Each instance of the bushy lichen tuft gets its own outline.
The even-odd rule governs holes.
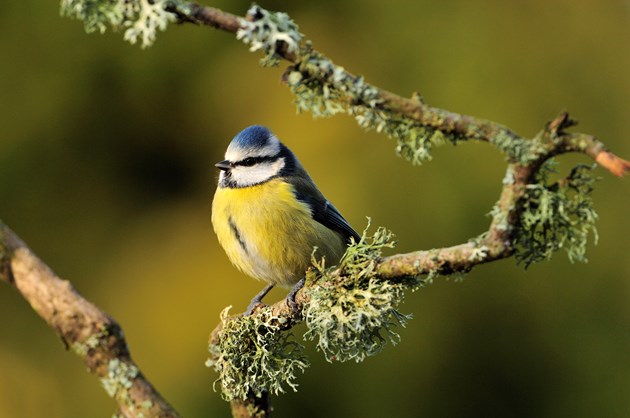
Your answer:
[[[155,40],[158,29],[165,30],[168,24],[175,20],[175,15],[166,11],[167,2],[174,0],[61,0],[60,15],[78,19],[84,22],[85,30],[89,33],[97,31],[103,34],[108,27],[114,30],[125,29],[124,39],[133,44],[140,41],[142,47],[145,48],[152,45]]]
[[[250,46],[250,51],[254,51],[263,50],[266,55],[261,61],[262,66],[275,66],[279,64],[280,60],[278,53],[282,48],[286,48],[286,52],[293,54],[298,53],[301,40],[303,36],[299,31],[297,24],[285,13],[279,12],[271,12],[254,4],[247,12],[248,20],[241,20],[241,27],[237,32],[237,38]]]
[[[526,267],[535,262],[549,259],[556,250],[565,249],[570,260],[583,262],[587,261],[585,255],[589,234],[593,233],[595,242],[597,241],[597,233],[595,223],[598,217],[594,209],[591,194],[596,179],[592,172],[593,166],[577,165],[566,178],[553,183],[549,183],[549,175],[553,170],[553,161],[549,160],[539,171],[537,182],[528,186],[518,232],[517,231],[516,259]]]
[[[388,341],[394,344],[401,340],[395,329],[399,324],[404,326],[411,316],[400,313],[398,308],[404,297],[404,290],[418,283],[417,279],[404,279],[396,282],[380,280],[376,271],[377,262],[381,256],[383,248],[393,248],[392,233],[380,227],[370,239],[364,234],[360,242],[349,247],[338,268],[327,271],[321,263],[315,263],[317,280],[308,290],[309,301],[304,308],[303,314],[307,327],[304,339],[317,340],[317,348],[322,351],[328,361],[344,361],[353,360],[358,362],[381,351]]]
[[[125,22],[126,31],[125,29],[124,39],[134,45],[139,39],[143,48],[150,46],[154,43],[158,29],[164,31],[169,23],[175,21],[175,15],[166,11],[167,0],[137,0],[135,1],[125,1],[125,15],[127,18]]]
[[[271,307],[262,308],[254,315],[230,318],[228,314],[229,306],[221,314],[222,328],[219,334],[219,344],[208,346],[211,356],[206,365],[215,369],[220,374],[215,383],[219,383],[224,400],[245,399],[252,393],[260,397],[265,390],[273,394],[284,392],[286,387],[296,390],[297,386],[295,382],[297,371],[304,371],[309,364],[303,353],[303,346],[291,339],[292,335],[289,331],[284,331],[281,326],[283,319],[273,315]]]
[[[86,32],[91,33],[97,31],[101,33],[105,32],[108,26],[110,27],[117,28],[121,26],[124,20],[124,12],[123,3],[119,0],[61,0],[60,13],[64,16],[78,19],[83,21]]]
[[[396,152],[401,156],[409,161],[413,164],[419,165],[432,159],[431,152],[435,146],[440,146],[449,142],[456,144],[460,139],[454,135],[445,133],[429,126],[423,126],[404,118],[399,118],[392,114],[384,117],[377,122],[376,131],[383,130],[388,136],[397,140]]]

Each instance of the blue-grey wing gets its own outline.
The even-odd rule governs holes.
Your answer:
[[[350,239],[354,238],[355,242],[359,242],[360,238],[359,234],[353,229],[341,214],[321,193],[316,187],[310,178],[307,176],[292,176],[285,179],[294,186],[297,199],[305,203],[311,208],[311,212],[313,219],[332,230],[337,232],[344,236],[347,242],[350,243]]]
[[[352,228],[338,210],[327,200],[326,200],[321,211],[313,207],[313,218],[329,228],[341,233],[345,237],[349,244],[352,236],[357,244],[360,240],[360,237],[356,231]]]

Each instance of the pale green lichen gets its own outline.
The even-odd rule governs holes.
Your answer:
[[[147,410],[147,411],[151,409],[153,406],[153,401],[149,399],[143,401],[140,405],[141,408]]]
[[[507,168],[502,183],[505,186],[511,185],[515,183],[516,179],[515,178],[514,167],[511,163]]]
[[[508,212],[504,210],[500,207],[498,201],[487,215],[493,218],[494,228],[498,231],[507,231],[511,229],[511,226],[509,222],[508,216]]]
[[[134,379],[138,376],[139,372],[136,366],[115,358],[109,361],[107,365],[108,369],[107,375],[101,379],[101,383],[104,388],[110,397],[118,399],[121,398],[128,398],[128,390],[133,384]]]
[[[381,351],[387,342],[395,344],[401,339],[395,328],[399,325],[404,326],[411,316],[403,314],[398,310],[406,289],[419,286],[422,282],[415,278],[404,278],[398,281],[386,281],[379,278],[376,271],[376,266],[384,248],[393,248],[392,233],[380,227],[370,239],[364,233],[360,242],[348,248],[338,267],[333,270],[326,270],[322,263],[315,263],[316,282],[311,285],[308,290],[309,301],[304,308],[303,314],[307,327],[305,339],[316,340],[318,349],[322,351],[328,361],[344,361],[353,360],[358,362]]]
[[[434,280],[441,276],[438,270],[436,269],[432,270],[430,270],[426,276],[425,275],[424,282],[426,284],[433,284]]]
[[[507,131],[507,129],[499,130],[489,138],[489,142],[495,146],[506,155],[508,161],[524,164],[530,163],[538,158],[547,151],[544,146],[539,140],[531,140],[515,136]]]
[[[132,388],[134,380],[139,376],[140,372],[138,368],[133,364],[126,361],[115,358],[109,361],[107,365],[108,369],[107,376],[101,378],[101,383],[109,396],[117,400],[120,405],[124,405],[125,409],[133,413],[136,418],[147,418],[152,416],[150,409],[154,406],[152,400],[147,400],[139,404],[134,403],[129,391]]]
[[[210,344],[209,349],[211,355],[206,365],[215,369],[219,375],[215,383],[220,385],[222,395],[225,400],[244,399],[253,394],[260,397],[264,391],[274,394],[285,392],[286,387],[296,390],[298,386],[295,382],[297,371],[303,372],[309,364],[303,353],[303,346],[292,340],[292,333],[282,330],[283,319],[273,315],[270,307],[263,308],[254,315],[229,318],[229,306],[221,314],[222,328],[218,337],[218,345]]]
[[[593,234],[595,243],[598,239],[595,224],[598,217],[594,209],[591,194],[596,178],[592,175],[593,166],[577,165],[565,179],[550,184],[549,175],[553,170],[553,161],[549,160],[540,170],[535,184],[528,185],[517,235],[516,250],[516,259],[526,267],[535,262],[550,259],[554,252],[560,249],[565,249],[571,262],[578,261],[583,262],[587,261],[585,254],[589,235]]]
[[[384,249],[393,247],[393,234],[380,227],[371,238],[364,233],[361,241],[350,246],[337,267],[326,269],[323,261],[313,260],[315,268],[307,271],[307,299],[302,312],[307,328],[305,339],[317,340],[317,345],[329,361],[361,360],[379,352],[387,342],[396,343],[401,339],[395,328],[406,323],[411,317],[400,313],[398,308],[404,297],[404,290],[417,288],[424,282],[416,278],[404,278],[394,281],[386,281],[378,278],[377,265]],[[219,375],[214,385],[218,385],[225,400],[243,399],[253,395],[260,397],[265,391],[274,394],[284,392],[287,387],[296,390],[296,373],[305,369],[308,365],[301,345],[291,339],[291,334],[285,330],[287,319],[273,315],[272,307],[266,307],[249,316],[229,317],[227,307],[221,314],[222,327],[217,338],[218,343],[209,345],[210,357],[206,365],[215,369]]]
[[[378,96],[378,90],[369,84],[361,77],[351,75],[342,67],[336,65],[328,58],[313,50],[310,44],[306,43],[300,54],[300,61],[288,70],[285,80],[296,97],[295,101],[298,112],[311,111],[315,117],[331,116],[342,112],[352,114],[362,108],[374,109],[381,101]]]
[[[361,127],[382,132],[397,141],[396,153],[415,164],[420,164],[431,159],[432,147],[449,142],[455,144],[465,139],[484,138],[480,127],[472,126],[466,136],[439,128],[446,112],[433,108],[434,120],[427,122],[420,122],[397,112],[384,109],[378,89],[368,83],[360,76],[354,76],[312,48],[310,42],[304,41],[298,26],[286,13],[269,11],[255,4],[247,11],[247,19],[240,19],[236,37],[249,45],[251,51],[261,50],[266,54],[260,61],[265,66],[278,65],[283,53],[297,63],[289,68],[285,80],[296,97],[295,101],[298,112],[309,111],[316,117],[345,113],[354,117]],[[143,48],[153,44],[158,30],[164,30],[168,23],[176,20],[176,15],[166,10],[175,10],[185,17],[189,11],[188,3],[178,0],[61,0],[61,14],[83,20],[88,32],[98,31],[102,33],[108,26],[115,30],[125,29],[124,39],[132,43],[140,42]],[[531,161],[540,154],[540,143],[513,136],[507,129],[500,129],[489,140],[508,156],[508,160],[524,163]],[[414,92],[413,100],[424,106],[420,95]]]
[[[143,48],[150,46],[154,43],[158,29],[164,31],[169,23],[175,21],[175,15],[166,11],[167,5],[171,4],[174,0],[61,0],[60,10],[61,15],[82,20],[86,31],[89,33],[97,31],[103,34],[109,27],[113,30],[124,30],[124,39],[133,44],[139,41]]]
[[[254,52],[260,50],[264,51],[266,55],[261,61],[262,66],[275,66],[279,64],[280,60],[279,51],[284,48],[288,53],[293,54],[298,53],[301,40],[303,36],[299,31],[297,24],[291,20],[286,13],[278,12],[271,12],[255,4],[247,12],[248,20],[241,20],[241,27],[237,32],[237,38],[250,46],[250,51]]]
[[[109,332],[107,328],[100,324],[98,330],[90,335],[85,341],[78,341],[71,344],[71,348],[75,353],[81,357],[85,357],[89,352],[91,350],[95,349],[103,344],[103,343],[109,336]]]
[[[127,18],[124,24],[126,28],[124,35],[124,39],[134,45],[139,39],[143,48],[150,46],[154,43],[158,30],[164,31],[169,23],[175,21],[175,15],[166,11],[167,0],[142,0],[128,1],[125,2],[125,15]]]
[[[61,0],[60,11],[62,16],[65,16],[78,19],[83,21],[86,32],[90,33],[97,31],[103,34],[108,27],[119,28],[125,19],[124,4],[121,0]]]
[[[383,108],[383,101],[377,88],[365,81],[363,77],[350,74],[343,67],[336,65],[329,59],[313,49],[309,43],[306,43],[300,55],[301,60],[287,71],[285,80],[296,97],[295,102],[298,112],[311,111],[314,117],[326,117],[341,113],[352,115],[363,129],[381,132],[397,141],[396,153],[415,164],[420,164],[431,159],[431,148],[450,142],[455,143],[464,139],[454,134],[441,131],[436,128]]]
[[[468,258],[469,261],[473,262],[477,262],[481,261],[486,258],[489,250],[488,246],[482,245],[474,248],[473,249],[470,254]]]
[[[455,144],[462,139],[451,134],[447,134],[432,127],[419,125],[405,118],[399,118],[392,114],[384,117],[377,122],[383,125],[383,130],[388,136],[397,140],[396,152],[401,156],[414,164],[419,165],[432,159],[431,153],[434,147],[443,145],[448,142]]]
[[[135,412],[135,416],[142,418],[148,416],[143,413],[148,411],[153,406],[150,400],[144,402],[137,407],[134,403],[129,393],[135,379],[140,374],[139,370],[134,364],[123,359],[113,358],[107,362],[107,373],[100,380],[103,387],[109,396],[124,404],[129,411]],[[75,342],[71,345],[71,349],[78,355],[82,357],[90,355],[91,350],[106,349],[110,336],[114,333],[118,332],[115,327],[114,331],[103,325],[99,325],[99,328],[85,340],[80,342]]]

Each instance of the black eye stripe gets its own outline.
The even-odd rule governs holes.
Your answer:
[[[246,159],[240,161],[234,162],[234,166],[251,166],[264,162],[272,162],[277,160],[279,158],[276,156],[264,156],[262,157],[252,157],[244,158]]]

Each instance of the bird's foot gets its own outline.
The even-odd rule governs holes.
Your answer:
[[[249,316],[257,305],[259,304],[263,304],[262,300],[266,295],[274,286],[274,284],[269,284],[251,300],[244,315],[245,316]]]
[[[296,295],[299,290],[304,286],[305,282],[305,278],[302,278],[293,286],[291,290],[286,299],[288,305],[291,309],[294,315],[298,313],[299,311],[298,306],[295,300]]]

